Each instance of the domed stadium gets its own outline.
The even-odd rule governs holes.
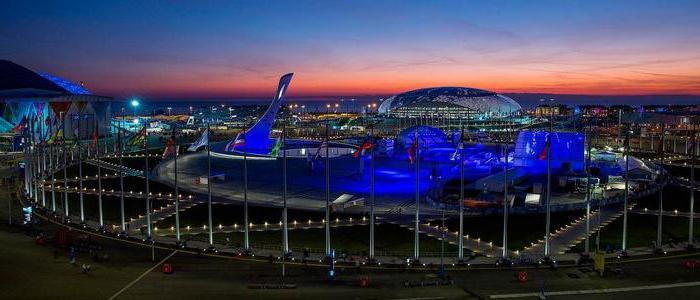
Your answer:
[[[430,117],[444,117],[455,119],[489,118],[510,115],[517,113],[523,108],[511,98],[492,92],[478,89],[462,87],[435,87],[415,90],[402,93],[391,97],[382,102],[379,108],[379,113],[392,116],[407,118]]]

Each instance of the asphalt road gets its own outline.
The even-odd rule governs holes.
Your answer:
[[[416,283],[434,281],[434,275],[424,272],[338,268],[336,281],[327,281],[327,270],[323,268],[298,266],[286,266],[286,283],[294,283],[297,287],[291,290],[249,289],[251,284],[276,284],[281,282],[282,265],[265,262],[245,262],[177,252],[166,261],[174,267],[174,274],[164,274],[152,260],[150,248],[102,238],[94,238],[109,255],[109,259],[97,262],[80,253],[76,266],[69,264],[64,251],[58,249],[58,257],[54,258],[55,248],[50,245],[37,246],[32,236],[27,236],[16,227],[9,228],[4,224],[0,229],[0,265],[0,286],[4,296],[13,299],[106,299],[123,290],[116,299],[182,299],[203,298],[284,299],[487,299],[492,295],[516,293],[538,293],[544,283],[544,292],[643,286],[683,282],[700,281],[700,272],[682,267],[687,258],[642,261],[630,264],[608,265],[609,270],[620,269],[617,276],[612,272],[602,278],[586,268],[536,269],[528,270],[528,282],[517,282],[516,270],[476,270],[448,273],[454,280],[454,285],[443,286],[403,287],[404,280]],[[687,299],[700,295],[700,288],[692,287],[580,296],[549,297],[553,299],[618,298],[633,296],[643,299],[672,295]],[[155,255],[156,262],[170,255],[172,251],[156,250]],[[92,271],[86,275],[81,273],[79,266],[84,263],[92,264]],[[361,276],[369,276],[370,287],[359,287]],[[37,226],[50,234],[54,228],[50,225]],[[143,273],[152,268],[151,272]]]

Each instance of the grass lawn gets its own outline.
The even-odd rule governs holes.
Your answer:
[[[215,226],[221,224],[227,226],[236,224],[243,225],[244,213],[243,207],[238,205],[212,204],[212,221]],[[208,224],[208,208],[206,204],[200,204],[187,210],[180,212],[180,221],[182,227],[189,226],[200,226]],[[282,208],[277,208],[259,207],[249,206],[249,222],[256,224],[261,224],[265,222],[272,223],[279,223],[282,219]],[[291,224],[293,221],[304,222],[310,220],[315,221],[319,221],[325,217],[324,213],[320,212],[314,212],[290,209],[288,212],[288,219]],[[175,225],[175,217],[171,216],[157,223],[157,226],[165,228],[170,227]],[[332,213],[331,219],[338,217],[346,218],[348,217]]]
[[[544,236],[545,226],[545,214],[532,214],[530,215],[510,215],[508,222],[508,248],[511,250],[521,250],[526,246]],[[470,238],[480,238],[484,242],[491,242],[495,245],[501,246],[503,233],[503,215],[493,215],[491,216],[465,217],[464,227],[465,235],[468,234]],[[551,231],[553,232],[558,228],[569,223],[573,220],[582,216],[586,212],[578,211],[551,213]],[[452,219],[447,223],[451,231],[457,231],[459,226],[458,219]]]
[[[120,212],[120,197],[103,196],[103,217],[106,225],[108,226],[120,224],[121,217]],[[144,215],[146,211],[146,204],[144,199],[125,198],[125,218],[128,223],[130,218],[136,218],[140,215]],[[85,219],[99,221],[99,203],[97,195],[84,195],[84,202]],[[69,210],[72,216],[79,216],[80,206],[79,194],[75,193],[69,193]],[[63,206],[63,194],[57,193],[57,206],[60,210]],[[154,208],[158,208],[167,204],[167,201],[157,200],[153,200],[153,204]],[[50,193],[47,199],[47,206],[51,208]],[[73,222],[79,222],[79,219],[74,219]]]
[[[651,245],[652,241],[656,241],[657,232],[658,216],[652,215],[628,214],[628,227],[627,244],[628,248],[641,247],[647,247]],[[665,244],[671,240],[677,242],[686,242],[688,238],[689,219],[684,217],[670,217],[664,216],[663,223],[662,239]],[[621,248],[623,225],[623,218],[621,217],[602,229],[600,237],[600,247],[603,251],[609,247],[614,250]],[[580,243],[570,250],[574,252],[579,252],[583,251],[584,245]],[[694,222],[694,232],[700,232],[700,222]],[[595,234],[591,239],[591,247],[595,248]]]
[[[669,211],[677,210],[680,212],[686,212],[690,211],[690,203],[689,198],[690,194],[690,190],[684,187],[676,186],[666,186],[664,189],[664,195],[663,204],[664,210]],[[658,193],[638,200],[637,208],[641,209],[646,208],[650,210],[657,210],[659,206],[659,200]],[[695,195],[695,199],[699,199],[700,193],[696,192]],[[698,208],[696,202],[696,212]]]

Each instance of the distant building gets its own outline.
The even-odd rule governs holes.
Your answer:
[[[580,112],[583,117],[607,117],[608,115],[608,109],[610,109],[606,106],[600,105],[582,105],[578,107],[578,108]]]
[[[572,114],[572,110],[567,106],[562,104],[552,105],[547,105],[543,104],[536,107],[534,113],[536,117],[559,116],[566,116]]]

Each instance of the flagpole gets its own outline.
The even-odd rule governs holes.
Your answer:
[[[419,172],[420,148],[418,136],[418,131],[420,127],[416,127],[416,131],[414,133],[416,148],[414,156],[415,156],[415,209],[414,232],[414,259],[418,260],[420,255],[419,242],[419,233],[420,211],[420,185]]]
[[[79,193],[80,215],[80,224],[85,227],[84,201],[83,185],[82,160],[82,145],[80,137],[78,139],[79,148],[78,149],[79,177]],[[79,133],[80,133],[81,124],[81,120],[84,116],[79,115],[78,123]]]
[[[109,152],[108,149],[108,137],[111,135],[112,131],[111,120],[109,117],[107,109],[105,109],[105,111],[103,127],[105,127],[104,140],[104,153],[106,156]],[[111,113],[111,109],[110,107],[110,111]]]
[[[553,126],[553,108],[550,104],[550,113],[549,132],[547,138],[549,143],[544,146],[547,147],[547,183],[546,206],[546,223],[545,238],[544,257],[550,257],[550,232],[551,220],[550,222],[551,214],[551,153],[551,149]]]
[[[331,257],[331,251],[330,228],[330,173],[329,144],[329,124],[330,123],[326,122],[326,129],[325,140],[326,144],[325,153],[325,178],[326,192],[325,215],[325,248],[327,257]]]
[[[33,166],[32,149],[33,143],[31,131],[31,126],[28,122],[26,133],[26,147],[27,151],[25,168],[27,171],[28,190],[28,194],[29,198],[33,197]]]
[[[33,165],[33,190],[34,202],[38,205],[39,175],[39,155],[37,151],[38,147],[37,139],[35,131],[35,127],[34,123],[37,121],[35,117],[32,122],[32,133],[33,153],[32,157]]]
[[[287,163],[286,142],[286,122],[283,122],[282,134],[283,168],[283,213],[282,217],[283,227],[283,263],[286,256],[289,251],[288,236],[287,203]]]
[[[98,119],[95,113],[95,139],[96,137],[95,144],[95,157],[98,161],[97,165],[98,175],[98,200],[99,218],[100,230],[104,230],[103,204],[102,191],[102,176],[101,167],[99,161],[99,124]],[[106,145],[106,138],[105,143]]]
[[[587,177],[586,188],[586,232],[584,252],[587,254],[590,252],[590,216],[592,196],[590,183],[591,179],[591,144],[592,140],[590,136],[586,136],[587,146],[587,158],[586,160],[587,164],[586,173]],[[589,125],[589,134],[591,131]],[[600,214],[600,210],[598,213]]]
[[[176,225],[175,223],[176,231],[176,241],[179,245],[181,243],[180,222],[179,209],[180,199],[178,181],[178,175],[177,162],[179,154],[179,148],[177,143],[176,134],[176,130],[177,122],[175,121],[172,126],[173,126],[172,139],[173,139],[175,155],[174,158],[174,178],[175,200],[175,217]]]
[[[43,135],[43,131],[44,123],[41,117],[37,117],[39,118],[39,143],[41,150],[41,170],[40,175],[42,207],[46,209],[46,193],[45,189],[46,167],[46,157],[44,141]]]
[[[369,258],[374,260],[375,254],[375,155],[374,150],[375,146],[374,129],[374,124],[370,129],[371,141],[372,145],[370,149],[370,213],[370,241]],[[362,157],[359,158],[362,160]]]
[[[121,126],[124,121],[124,108],[122,108],[121,120],[117,129],[117,141],[115,141],[115,147],[119,144],[118,149],[114,148],[118,151],[119,159],[119,168],[120,190],[120,217],[122,233],[125,235],[128,235],[125,218],[125,213],[124,190],[124,173],[123,154],[124,148],[122,144],[121,137]]]
[[[248,180],[247,157],[247,143],[246,139],[247,133],[247,129],[244,129],[243,134],[243,138],[246,142],[244,145],[243,157],[244,177],[244,250],[248,251],[250,249],[249,236],[249,228],[248,205]]]
[[[628,205],[629,183],[629,128],[626,128],[624,147],[625,173],[625,187],[624,191],[623,220],[622,250],[622,254],[626,256],[627,242],[627,234],[628,212]],[[663,125],[662,130],[663,132]]]
[[[30,153],[29,157],[30,169],[30,196],[34,198],[36,203],[36,183],[35,179],[36,175],[35,167],[36,169],[35,155],[36,149],[35,145],[34,126],[33,117],[31,121],[30,119],[30,124],[29,128],[30,128],[29,134],[30,138]]]
[[[213,236],[212,213],[212,195],[211,188],[212,184],[211,179],[211,154],[210,147],[211,149],[210,136],[211,135],[210,128],[210,121],[207,124],[207,159],[208,167],[207,180],[208,202],[208,212],[209,246],[213,248]]]
[[[29,141],[27,132],[26,127],[22,129],[22,140],[24,159],[25,164],[24,167],[24,188],[25,194],[29,195],[29,182],[30,178],[29,167],[28,160],[29,162]]]
[[[600,251],[600,238],[603,228],[601,225],[601,223],[602,201],[598,201],[597,205],[598,207],[597,219],[596,236],[595,243],[597,252]],[[595,137],[595,141],[599,141],[599,135],[600,135],[599,131],[595,131],[594,135]],[[593,194],[593,189],[589,190],[590,195],[591,199]],[[598,122],[599,121],[594,121],[594,127],[597,128]]]
[[[30,118],[27,118],[27,124],[24,131],[25,131],[26,141],[25,145],[27,152],[25,165],[25,169],[27,172],[27,176],[26,176],[28,184],[27,183],[28,188],[27,192],[30,199],[33,195],[33,173],[32,152],[33,140],[31,132],[31,122]]]
[[[689,231],[688,248],[692,249],[694,246],[694,231],[693,233],[694,225],[694,205],[695,181],[695,177],[696,141],[696,132],[695,123],[693,123],[692,126],[691,156],[691,162],[690,185],[690,206],[689,223]]]
[[[148,161],[149,161],[148,156],[148,137],[146,124],[145,121],[143,125],[144,137],[144,142],[143,142],[145,162],[145,170],[144,170],[146,190],[146,210],[147,232],[147,241],[151,241],[152,237],[151,226],[152,226],[151,221],[151,207],[150,192],[149,175],[150,171]]]
[[[503,202],[504,206],[503,211],[503,224],[502,257],[505,259],[508,255],[508,223],[510,203],[509,198],[509,175],[508,156],[510,136],[510,132],[508,132],[508,136],[506,142],[503,146],[504,152],[504,198]]]
[[[63,115],[64,112],[60,112],[60,116],[62,124],[63,134],[62,139],[61,137],[62,143],[63,165],[63,173],[64,195],[64,213],[66,217],[70,220],[69,209],[68,188],[67,173],[67,154],[66,141],[65,118]],[[72,121],[72,116],[71,119]]]
[[[654,251],[662,251],[662,241],[663,219],[663,195],[664,185],[662,177],[663,173],[659,173],[659,193],[658,197],[659,203],[658,214],[657,225],[656,248]]]
[[[460,195],[459,204],[459,222],[458,245],[458,261],[464,261],[464,125],[461,124],[460,139],[459,147],[460,155],[460,190],[459,197]]]
[[[55,153],[55,144],[58,137],[55,137],[52,142],[49,149],[50,149],[49,162],[51,169],[51,188],[52,210],[55,215],[56,212],[56,204],[55,181],[55,173],[57,157],[54,157]],[[49,125],[49,132],[53,132],[53,125],[51,122]],[[50,137],[54,137],[53,133]]]

